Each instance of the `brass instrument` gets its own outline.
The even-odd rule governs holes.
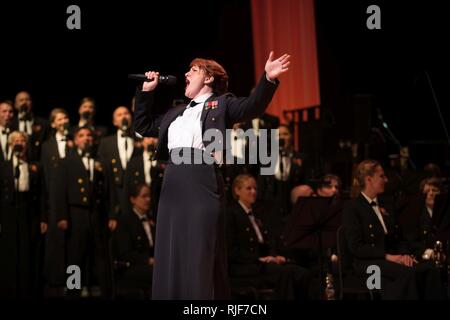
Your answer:
[[[441,241],[436,241],[434,248],[433,261],[435,262],[436,266],[436,267],[440,269],[445,268],[446,264],[446,254]]]
[[[326,285],[325,288],[324,299],[327,300],[336,300],[334,284],[334,279],[332,274],[331,273],[327,273],[325,280]]]
[[[436,241],[434,248],[433,256],[433,260],[437,269],[440,271],[442,282],[443,280],[444,287],[448,287],[448,270],[447,251],[448,245],[446,246],[445,247],[441,241]]]

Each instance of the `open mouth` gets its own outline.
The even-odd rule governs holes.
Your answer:
[[[186,88],[190,83],[190,82],[187,78],[185,82],[186,82]]]

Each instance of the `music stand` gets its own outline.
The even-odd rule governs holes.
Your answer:
[[[343,201],[337,198],[331,197],[300,197],[294,207],[292,213],[289,217],[285,229],[283,233],[287,246],[292,249],[307,249],[318,250],[319,270],[319,293],[322,293],[324,272],[323,255],[324,248],[329,248],[336,247],[336,233],[338,228],[341,224],[341,214],[343,206]]]

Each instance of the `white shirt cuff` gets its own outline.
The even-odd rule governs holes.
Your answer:
[[[276,84],[276,81],[274,80],[269,79],[268,75],[267,74],[266,72],[266,76],[265,74],[267,81],[268,81],[274,84]]]

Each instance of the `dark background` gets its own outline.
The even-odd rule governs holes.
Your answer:
[[[129,105],[136,86],[126,78],[128,73],[142,73],[150,68],[164,73],[178,76],[179,84],[173,88],[159,89],[161,103],[170,103],[171,98],[183,98],[183,75],[192,59],[196,57],[214,58],[227,68],[230,78],[230,90],[238,95],[247,95],[254,83],[250,2],[246,0],[210,1],[146,1],[130,0],[116,2],[84,1],[25,1],[0,4],[0,37],[1,41],[0,70],[0,99],[12,99],[19,90],[29,90],[35,102],[35,113],[46,116],[53,107],[64,107],[70,111],[73,123],[76,119],[78,102],[84,96],[95,97],[98,107],[97,122],[109,125],[112,111],[119,104]],[[415,3],[403,1],[344,1],[316,0],[316,19],[322,107],[331,123],[336,136],[356,140],[372,126],[379,126],[378,109],[396,137],[403,144],[409,144],[417,157],[424,152],[433,157],[441,159],[444,153],[446,138],[432,93],[433,87],[446,123],[449,117],[447,91],[450,53],[446,42],[450,39],[447,13],[442,1]],[[371,4],[378,4],[381,9],[382,30],[367,30],[366,25],[366,7]],[[66,7],[75,3],[81,7],[81,30],[67,30],[66,25]]]
[[[354,142],[366,136],[371,127],[379,128],[388,144],[387,151],[391,153],[398,153],[398,149],[387,131],[381,126],[380,115],[401,145],[409,145],[412,158],[419,167],[431,160],[443,166],[448,155],[448,143],[438,110],[440,110],[447,127],[449,122],[449,98],[447,94],[450,50],[447,42],[450,34],[444,6],[439,2],[373,1],[332,1],[318,0],[316,4],[316,15],[322,108],[331,110],[336,126],[338,136],[351,138]],[[381,30],[367,30],[366,25],[366,8],[371,4],[378,4],[381,9]],[[437,105],[432,94],[432,90],[436,93]]]
[[[174,97],[183,98],[184,76],[192,59],[198,56],[214,58],[226,66],[231,79],[230,89],[238,94],[247,95],[253,84],[253,62],[250,9],[248,1],[142,1],[133,0],[116,2],[80,1],[64,1],[60,3],[46,1],[27,3],[1,4],[0,35],[4,44],[1,62],[2,77],[0,97],[12,99],[18,90],[30,90],[35,103],[36,113],[45,115],[52,107],[61,106],[71,110],[71,114],[76,115],[78,102],[85,96],[95,97],[99,109],[97,121],[109,124],[112,110],[121,103],[130,106],[136,85],[127,79],[128,73],[142,73],[151,69],[158,70],[163,74],[174,74],[179,80],[178,87],[168,90]],[[79,5],[81,10],[81,30],[67,30],[66,25],[66,8],[73,3]]]

